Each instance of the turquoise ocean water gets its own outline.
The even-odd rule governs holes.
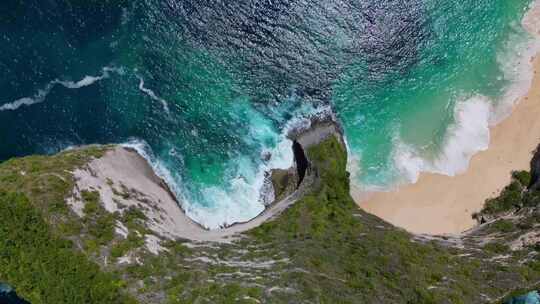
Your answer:
[[[398,183],[413,181],[421,170],[454,174],[465,169],[470,155],[486,147],[489,134],[487,127],[505,114],[505,109],[526,89],[530,79],[527,63],[537,44],[520,25],[531,0],[474,0],[452,1],[429,0],[379,1],[214,1],[146,0],[128,1],[36,0],[22,1],[8,0],[0,3],[0,160],[36,153],[49,154],[74,146],[95,143],[122,143],[136,148],[151,161],[156,171],[167,180],[191,217],[210,228],[249,219],[261,212],[268,194],[261,192],[266,171],[272,168],[288,168],[292,163],[291,143],[285,136],[288,129],[307,122],[305,118],[320,112],[332,112],[343,125],[351,157],[349,168],[355,185],[369,189],[390,187]]]
[[[540,295],[537,291],[533,291],[525,295],[516,297],[505,302],[505,304],[539,304],[540,302]]]

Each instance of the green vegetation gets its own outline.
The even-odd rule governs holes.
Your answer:
[[[101,157],[108,147],[89,147],[82,150],[65,151],[54,156],[34,156],[9,160],[0,164],[0,232],[0,281],[7,282],[16,288],[18,293],[33,304],[46,303],[135,303],[134,300],[123,295],[124,282],[113,274],[102,272],[97,264],[93,263],[81,252],[77,250],[69,239],[83,239],[89,251],[96,251],[99,245],[112,238],[110,217],[105,215],[97,193],[83,191],[81,195],[86,203],[84,209],[86,216],[82,221],[70,210],[65,201],[70,194],[75,184],[71,172],[77,168],[83,166],[96,157]]]
[[[506,212],[513,211],[522,207],[532,207],[537,206],[540,202],[540,192],[536,191],[526,191],[531,179],[531,174],[527,171],[514,171],[512,174],[512,180],[510,184],[506,186],[498,197],[486,200],[485,207],[474,217],[478,218],[483,215],[492,216],[498,215]]]
[[[531,177],[528,171],[516,171],[512,173],[512,180],[510,184],[506,186],[498,197],[489,199],[486,200],[484,207],[481,211],[472,217],[479,218],[483,215],[492,216],[511,211],[523,206],[522,198],[529,183]]]
[[[297,182],[297,178],[292,174],[290,174],[289,170],[276,169],[272,171],[272,183],[275,193],[275,201],[279,201],[283,199],[288,195],[292,193],[296,190]]]
[[[82,191],[81,194],[83,201],[85,205],[83,210],[85,215],[82,221],[85,223],[86,231],[90,237],[86,241],[86,245],[90,252],[94,252],[98,249],[100,245],[105,245],[112,241],[114,237],[115,220],[114,215],[106,211],[100,200],[99,193],[96,191]]]
[[[509,247],[502,243],[490,243],[481,252],[472,245],[470,252],[442,246],[439,242],[414,242],[410,234],[392,227],[381,220],[358,209],[349,194],[348,177],[346,170],[346,152],[335,137],[307,150],[308,157],[315,165],[321,179],[319,185],[277,219],[253,230],[250,234],[260,246],[266,246],[268,255],[276,255],[280,252],[286,252],[291,259],[291,268],[304,270],[281,277],[281,283],[297,290],[294,298],[301,302],[344,303],[481,303],[480,292],[494,295],[502,292],[510,286],[524,286],[529,282],[539,279],[540,273],[531,263],[525,266],[515,265],[500,266],[497,262],[491,261],[490,257],[509,252]],[[517,229],[512,221],[498,221],[494,227],[500,232],[507,233]],[[514,191],[512,184],[499,201],[507,202]],[[520,172],[518,191],[524,190],[521,182],[526,183],[526,174]],[[273,301],[286,303],[288,298],[284,296]],[[461,254],[472,257],[462,259]],[[495,284],[485,284],[490,281],[499,282]],[[508,284],[510,278],[514,283]],[[527,273],[522,277],[519,273]]]
[[[508,246],[499,242],[492,242],[487,244],[486,244],[484,248],[487,251],[496,254],[501,254],[509,252],[509,250],[510,250]]]
[[[521,197],[524,187],[517,181],[513,181],[510,185],[505,187],[499,197],[487,200],[484,208],[481,213],[494,215],[503,212],[511,210],[520,206],[517,204],[521,201]]]
[[[531,178],[531,174],[527,171],[523,170],[521,171],[516,171],[512,172],[512,177],[522,185],[526,187],[527,186],[530,184]]]
[[[124,213],[121,216],[117,214],[116,218],[125,225],[128,230],[128,234],[126,239],[120,240],[115,242],[115,243],[111,248],[111,258],[117,258],[123,256],[131,250],[139,248],[144,245],[144,235],[145,235],[151,232],[146,228],[145,223],[147,219],[143,212],[136,208],[132,206],[122,212]]]
[[[65,202],[65,200],[74,187],[75,183],[70,172],[86,164],[93,158],[100,158],[109,147],[100,147],[95,146],[88,147],[83,150],[74,150],[63,152],[53,156],[33,156],[22,158],[9,160],[0,164],[0,190],[6,192],[24,193],[33,205],[41,210],[46,218],[47,222],[55,226],[55,228],[69,228],[68,225],[78,226],[77,223],[69,222],[69,217],[64,216],[70,212]]]
[[[111,257],[114,258],[118,258],[123,256],[131,250],[138,248],[144,245],[144,239],[135,233],[130,232],[125,240],[118,241],[117,243],[112,246],[111,251]]]
[[[146,234],[147,230],[144,224],[147,219],[143,212],[141,210],[132,206],[125,210],[120,219],[126,226],[130,231],[137,231],[141,234]]]
[[[19,295],[34,304],[45,303],[136,303],[122,293],[123,282],[113,275],[101,272],[98,265],[88,261],[84,255],[75,251],[71,242],[54,235],[39,213],[24,195],[1,192],[0,197],[0,260],[0,281],[7,282],[16,287]]]
[[[503,219],[499,219],[501,220],[497,220],[495,223],[491,224],[491,228],[495,231],[498,231],[504,233],[508,233],[516,230],[517,227],[516,226],[512,221]]]
[[[95,148],[65,153],[51,157],[32,157],[0,163],[0,188],[13,194],[4,194],[0,209],[9,222],[0,228],[5,246],[23,257],[10,260],[0,253],[0,279],[14,285],[22,296],[36,303],[80,303],[120,303],[132,300],[124,298],[122,291],[127,290],[142,302],[157,303],[317,303],[480,303],[485,300],[481,294],[495,298],[514,288],[530,285],[540,280],[540,263],[537,259],[525,260],[533,247],[512,253],[507,243],[524,229],[534,229],[540,217],[533,215],[521,220],[500,219],[487,225],[469,238],[463,238],[466,249],[454,247],[443,238],[421,240],[359,209],[349,195],[349,177],[346,171],[347,157],[345,149],[337,138],[332,137],[306,151],[316,178],[308,193],[280,216],[246,233],[243,238],[229,244],[200,244],[188,246],[180,241],[165,241],[160,244],[167,249],[156,256],[144,249],[144,236],[153,233],[145,226],[148,219],[141,210],[133,206],[113,214],[106,211],[96,191],[81,191],[85,215],[82,220],[66,206],[65,199],[71,193],[74,183],[70,171],[87,163],[92,157],[101,155],[104,150]],[[493,214],[533,205],[537,195],[526,191],[527,174],[515,172],[513,181],[498,198],[492,199],[485,210]],[[137,199],[139,189],[127,189],[121,185],[119,195]],[[114,234],[114,230],[117,220],[128,229],[127,239]],[[117,264],[116,259],[128,254],[141,263]],[[497,236],[482,244],[477,239],[492,234]],[[44,240],[53,244],[44,249]],[[28,230],[19,224],[29,222]],[[284,180],[286,176],[277,174],[277,179]],[[492,258],[510,256],[502,261]],[[26,277],[32,271],[40,275]],[[30,243],[37,250],[27,249]],[[43,256],[34,256],[41,251]],[[12,264],[21,261],[24,265]]]
[[[86,215],[88,217],[90,217],[98,213],[102,207],[101,206],[99,192],[95,191],[90,191],[84,190],[81,192],[81,196],[85,204],[83,211]]]
[[[459,285],[452,289],[430,291],[425,287],[441,283],[443,277],[454,272],[449,266],[464,270],[471,266],[467,273],[479,267],[454,258],[438,246],[431,244],[424,245],[412,242],[410,234],[398,230],[376,218],[359,210],[349,195],[348,174],[345,169],[346,165],[346,152],[336,138],[332,138],[308,150],[308,158],[315,164],[321,179],[319,187],[298,202],[277,220],[265,224],[249,233],[261,244],[270,244],[276,251],[286,251],[293,260],[294,267],[305,271],[282,276],[282,282],[298,291],[295,297],[303,302],[346,303],[437,303],[448,297],[464,297],[476,292],[473,286]],[[279,302],[286,302],[287,297],[283,297]]]

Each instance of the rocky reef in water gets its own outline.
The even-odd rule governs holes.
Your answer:
[[[359,209],[349,195],[349,175],[346,170],[347,153],[339,126],[329,120],[313,120],[309,127],[291,133],[296,163],[291,169],[269,172],[275,199],[261,215],[248,223],[240,223],[218,232],[207,231],[189,221],[161,181],[134,152],[113,146],[94,146],[67,151],[51,156],[35,156],[9,160],[0,165],[0,281],[15,286],[19,295],[34,304],[39,303],[499,303],[511,297],[539,287],[540,269],[538,238],[540,234],[540,193],[536,189],[540,155],[533,158],[532,173],[516,172],[512,183],[498,197],[487,201],[485,209],[475,216],[482,222],[476,228],[454,237],[411,234]]]

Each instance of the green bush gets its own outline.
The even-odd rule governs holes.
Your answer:
[[[0,281],[7,282],[16,288],[21,297],[34,304],[47,303],[136,303],[133,299],[129,298],[121,292],[120,287],[124,283],[112,274],[101,272],[98,265],[90,261],[82,254],[76,253],[71,242],[57,237],[52,233],[49,227],[44,221],[41,214],[32,206],[24,195],[1,192],[0,200]]]
[[[513,179],[519,182],[523,187],[527,187],[529,184],[531,180],[531,174],[527,171],[523,170],[521,171],[513,171],[512,174]]]
[[[493,215],[504,212],[509,211],[521,206],[522,202],[522,194],[524,187],[517,181],[512,181],[511,184],[504,188],[499,197],[491,199],[486,200],[485,206],[480,213],[485,214]]]
[[[489,243],[484,246],[484,250],[485,250],[488,252],[496,254],[500,254],[507,253],[510,249],[507,245],[497,242],[493,242]]]
[[[512,221],[508,220],[500,219],[502,220],[498,220],[492,224],[491,223],[491,228],[497,231],[499,231],[505,233],[511,232],[515,230],[516,228],[516,226]]]
[[[96,214],[99,210],[100,206],[100,199],[99,192],[95,191],[90,191],[84,190],[82,191],[81,192],[81,196],[85,204],[84,208],[83,210],[86,215],[89,216]]]

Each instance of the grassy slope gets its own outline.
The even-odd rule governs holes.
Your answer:
[[[96,251],[105,254],[110,262],[141,244],[140,239],[120,241],[109,235],[115,218],[146,235],[142,219],[135,210],[122,216],[106,214],[96,206],[96,197],[91,193],[84,194],[88,216],[82,221],[67,208],[64,201],[74,185],[70,170],[83,165],[92,157],[99,157],[104,150],[96,148],[68,152],[52,157],[33,157],[13,160],[0,164],[0,211],[9,225],[2,225],[0,245],[13,251],[5,262],[0,255],[0,263],[9,263],[10,267],[0,267],[0,279],[14,285],[23,297],[35,303],[71,303],[103,303],[124,301],[121,290],[127,290],[141,302],[160,303],[255,303],[259,301],[269,303],[485,303],[484,294],[494,299],[510,289],[531,284],[540,279],[540,268],[535,260],[521,263],[526,252],[512,253],[512,258],[501,263],[490,259],[509,250],[496,245],[480,246],[472,235],[465,250],[441,245],[444,240],[428,241],[412,241],[413,236],[386,223],[358,209],[349,195],[348,175],[346,171],[346,152],[337,139],[333,137],[307,151],[319,179],[313,190],[278,218],[251,231],[241,240],[227,245],[203,244],[194,248],[177,241],[166,244],[169,250],[156,257],[140,249],[142,265],[102,264],[102,273],[92,261],[96,259]],[[77,251],[67,237],[79,244]],[[40,276],[29,276],[29,272],[40,273]],[[45,248],[44,241],[53,244]]]
[[[112,274],[101,272],[98,265],[90,261],[81,253],[74,251],[72,242],[58,237],[51,233],[50,229],[43,219],[40,212],[32,206],[24,195],[5,194],[0,192],[0,253],[0,281],[7,282],[16,286],[20,295],[34,304],[45,303],[128,303],[133,302],[121,294],[122,281],[117,278]]]
[[[491,239],[483,249],[497,251],[504,255],[510,253],[510,247],[521,242],[516,242],[521,237],[525,235],[540,235],[540,191],[527,188],[531,180],[531,173],[527,171],[516,171],[512,173],[512,180],[510,184],[506,186],[498,197],[487,199],[484,207],[481,211],[474,215],[478,220],[483,219],[488,222],[474,230],[473,236],[464,236],[465,243],[471,238],[480,237]],[[521,250],[511,252],[515,260],[517,257],[520,262],[525,261],[525,264],[536,272],[540,272],[540,244],[534,242],[530,242]],[[528,283],[508,292],[506,298],[526,294],[527,291],[540,289],[540,280],[537,278]],[[525,271],[524,275],[529,275]]]
[[[68,237],[79,234],[81,227],[66,205],[65,199],[75,184],[69,171],[86,163],[92,158],[101,156],[105,148],[94,147],[81,151],[65,152],[53,157],[43,157],[39,156],[10,160],[0,164],[0,281],[9,283],[16,287],[19,295],[34,304],[45,303],[133,303],[134,300],[122,293],[123,283],[118,276],[101,271],[98,265],[88,260],[84,254],[76,250],[73,242]]]
[[[348,175],[345,170],[346,164],[346,153],[335,139],[308,150],[309,158],[316,163],[320,171],[321,183],[320,188],[307,196],[276,221],[264,225],[252,232],[260,243],[274,243],[276,248],[286,250],[293,259],[295,266],[310,271],[286,279],[299,288],[307,300],[328,303],[441,303],[473,303],[479,296],[479,292],[495,295],[501,292],[500,287],[492,286],[486,282],[499,276],[497,264],[487,262],[483,254],[476,254],[477,258],[458,258],[459,250],[443,247],[434,242],[425,244],[411,241],[411,236],[358,209],[349,194]],[[507,272],[530,271],[526,267],[508,267]],[[525,283],[527,279],[511,274],[511,279]]]

